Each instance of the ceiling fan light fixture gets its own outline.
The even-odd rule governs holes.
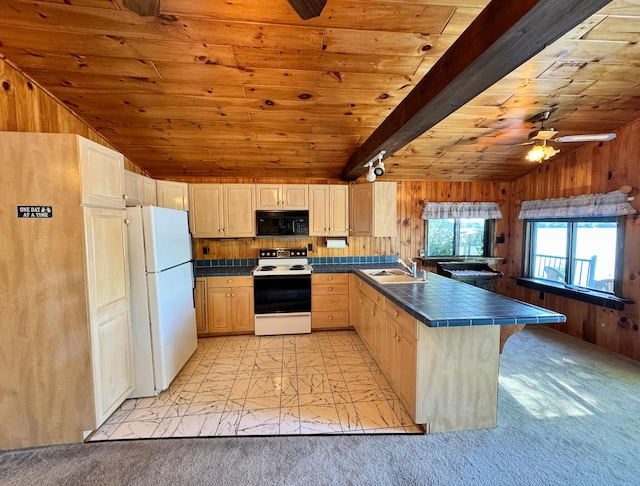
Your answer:
[[[547,160],[555,155],[560,151],[550,146],[544,144],[542,145],[534,145],[529,151],[526,155],[526,160],[532,162],[536,162],[540,163],[544,160]]]

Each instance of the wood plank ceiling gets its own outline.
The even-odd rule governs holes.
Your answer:
[[[31,1],[3,0],[0,4],[0,54],[37,81],[155,178],[169,178],[179,176],[241,178],[339,178],[350,157],[485,7],[489,0],[329,0],[321,16],[302,22],[286,0],[162,0],[160,17],[141,17],[123,7],[122,0],[69,0]],[[529,119],[543,110],[553,111],[545,126],[556,128],[563,135],[614,131],[640,115],[640,0],[616,0],[385,161],[389,180],[511,180],[537,167],[524,159],[529,131],[541,127]],[[565,153],[580,144],[556,145]]]

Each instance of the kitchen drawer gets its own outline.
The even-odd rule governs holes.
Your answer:
[[[385,312],[406,331],[414,338],[418,339],[418,331],[417,327],[419,324],[417,320],[390,300],[386,298],[385,308]]]
[[[385,305],[385,299],[383,295],[369,285],[363,282],[363,284],[359,287],[365,294],[368,297],[378,306],[383,309]]]
[[[342,274],[312,274],[312,284],[348,284],[348,278],[349,274],[346,273]]]
[[[253,276],[224,276],[222,277],[207,277],[207,287],[210,288],[214,287],[218,288],[233,287],[253,287]]]
[[[335,295],[331,294],[327,295],[317,295],[312,293],[312,311],[318,310],[319,311],[332,311],[336,310],[343,311],[348,311],[348,295]]]
[[[345,310],[343,311],[320,311],[312,312],[312,329],[342,328],[346,328],[349,327],[349,312]]]
[[[348,295],[349,291],[348,287],[348,283],[344,283],[334,284],[335,283],[318,284],[314,283],[312,287],[312,295],[323,295],[332,294],[337,295],[339,294]]]

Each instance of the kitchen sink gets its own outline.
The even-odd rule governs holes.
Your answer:
[[[395,268],[390,268],[388,269],[360,269],[359,272],[360,272],[377,283],[382,284],[422,283],[428,282],[422,278],[415,278],[403,270]]]

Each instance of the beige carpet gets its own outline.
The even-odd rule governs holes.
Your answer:
[[[501,359],[498,427],[494,429],[422,436],[329,436],[169,439],[82,444],[0,452],[0,485],[189,485],[193,484],[238,485],[416,484],[423,485],[640,485],[640,462],[637,457],[640,440],[640,364],[547,329],[531,326],[508,341]]]

